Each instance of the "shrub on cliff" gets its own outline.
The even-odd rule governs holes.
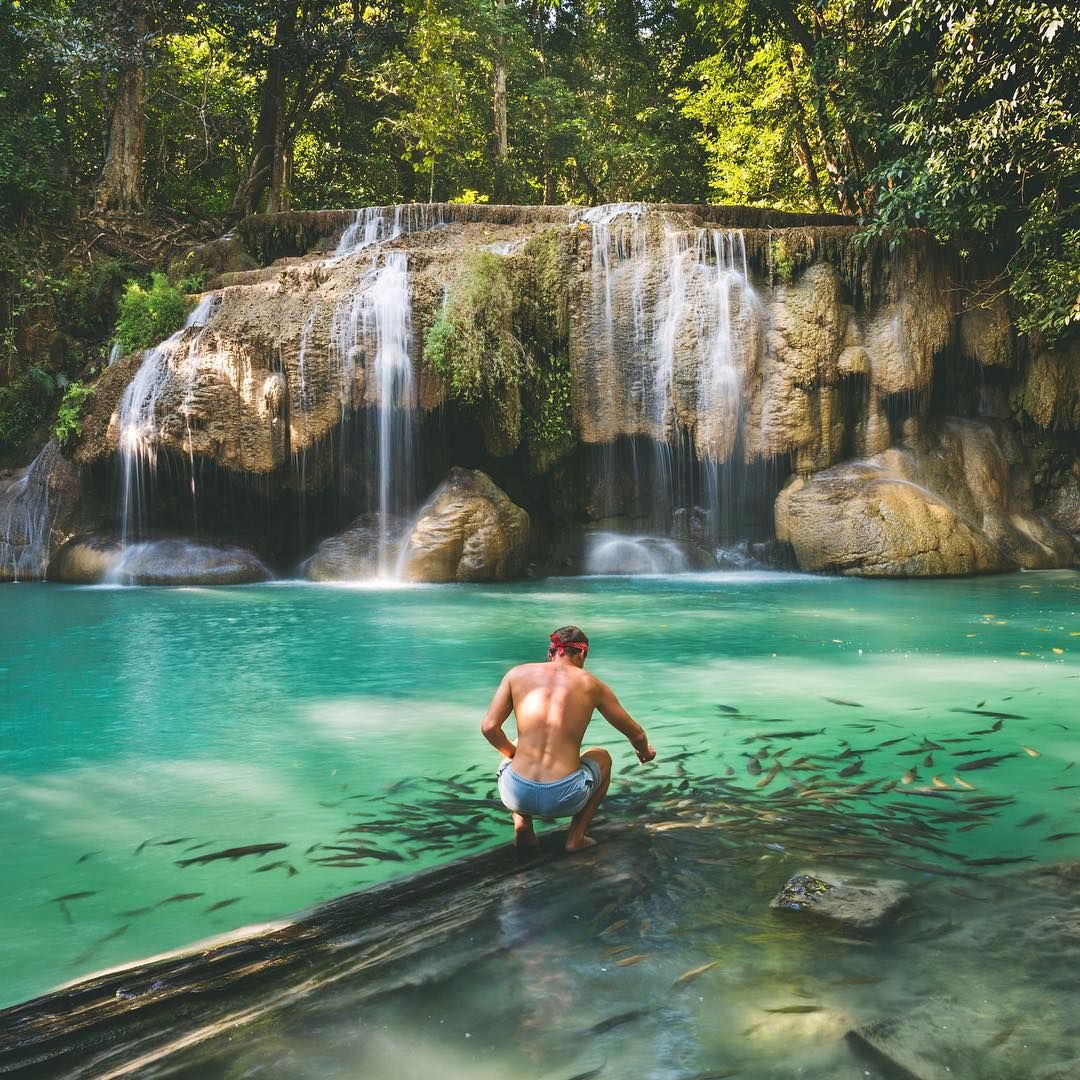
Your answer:
[[[520,440],[521,424],[520,388],[527,364],[525,352],[514,334],[513,316],[514,308],[513,293],[501,258],[489,252],[470,253],[457,277],[450,283],[441,312],[425,336],[424,356],[447,383],[450,399],[478,408],[488,450],[500,456],[512,452]]]
[[[164,274],[152,273],[149,289],[135,281],[129,281],[120,303],[120,313],[116,328],[115,336],[124,354],[158,344],[181,327],[187,312],[188,303],[183,293],[169,282]]]

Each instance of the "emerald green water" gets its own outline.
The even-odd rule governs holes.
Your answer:
[[[890,876],[935,881],[934,866],[971,870],[970,860],[1031,858],[1042,863],[1080,856],[1080,832],[1080,751],[1075,732],[1080,696],[1080,574],[1057,572],[955,581],[869,582],[768,574],[729,574],[648,579],[566,579],[514,586],[377,589],[284,584],[226,589],[83,589],[35,585],[0,588],[0,768],[3,1004],[12,1003],[95,970],[286,914],[325,898],[506,841],[509,826],[490,800],[497,757],[479,735],[479,720],[505,667],[543,656],[550,629],[574,621],[592,638],[589,668],[611,684],[659,750],[656,766],[641,768],[614,732],[596,719],[588,739],[613,749],[617,780],[606,816],[609,823],[646,812],[634,799],[646,792],[656,812],[694,794],[696,782],[727,777],[734,804],[830,805],[837,788],[867,784],[854,805],[832,805],[852,818],[890,808],[969,808],[982,818],[936,823],[939,854],[902,845],[873,851]],[[178,866],[177,862],[243,845],[287,844],[266,854]],[[730,841],[762,859],[788,842],[733,830]],[[1007,753],[994,767],[958,771],[957,765]],[[926,766],[923,740],[970,739],[938,745]],[[748,774],[749,759],[767,746],[762,772]],[[786,748],[775,777],[763,785],[775,752]],[[837,774],[857,759],[863,768],[843,779]],[[977,710],[1014,714],[997,723]],[[886,791],[914,765],[917,776]]]

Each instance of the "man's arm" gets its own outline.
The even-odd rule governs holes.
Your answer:
[[[490,744],[505,757],[512,759],[516,751],[516,746],[503,732],[502,727],[513,709],[513,704],[509,672],[502,680],[491,702],[481,725],[481,731]]]
[[[641,762],[651,761],[656,756],[656,752],[649,742],[644,729],[632,719],[622,706],[613,692],[606,684],[597,679],[598,693],[596,707],[606,721],[627,737]]]

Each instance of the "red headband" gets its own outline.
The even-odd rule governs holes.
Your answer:
[[[551,646],[549,649],[549,654],[553,649],[560,656],[565,655],[567,649],[574,649],[587,656],[589,646],[587,642],[563,642],[554,633],[550,635]]]

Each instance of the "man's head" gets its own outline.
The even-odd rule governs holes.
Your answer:
[[[578,667],[583,667],[588,651],[589,646],[587,636],[577,626],[565,626],[554,631],[550,636],[550,643],[548,653],[549,661],[561,657],[566,657]]]

